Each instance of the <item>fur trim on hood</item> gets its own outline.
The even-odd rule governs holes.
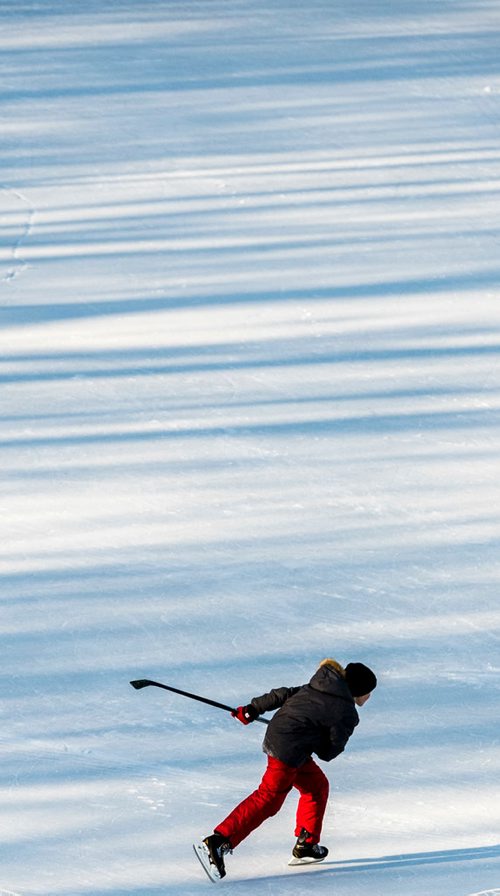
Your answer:
[[[345,679],[345,670],[339,662],[334,659],[330,658],[324,658],[320,663],[320,668],[323,666],[328,666],[332,668],[337,672]]]

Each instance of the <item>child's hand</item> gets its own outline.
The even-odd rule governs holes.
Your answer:
[[[245,706],[240,706],[235,710],[232,711],[232,716],[239,720],[242,724],[247,725],[252,722],[257,718],[258,714],[254,708],[250,703],[249,705]]]

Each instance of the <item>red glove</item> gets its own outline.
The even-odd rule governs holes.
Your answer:
[[[235,710],[232,711],[232,716],[239,720],[242,724],[247,725],[252,722],[257,718],[258,714],[254,707],[250,704],[246,706],[240,706]]]

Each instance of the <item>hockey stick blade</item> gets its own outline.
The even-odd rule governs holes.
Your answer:
[[[150,680],[146,679],[141,679],[139,680],[135,680],[130,682],[131,685],[136,689],[141,689],[153,683]]]

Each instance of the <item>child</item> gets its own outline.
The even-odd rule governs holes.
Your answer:
[[[359,719],[356,706],[364,706],[378,682],[371,669],[361,663],[349,663],[345,669],[334,659],[324,659],[308,684],[298,687],[274,689],[262,696],[253,698],[248,705],[239,707],[233,714],[245,726],[265,712],[278,709],[267,728],[262,748],[268,757],[267,769],[258,788],[238,805],[195,850],[211,879],[221,879],[226,875],[224,857],[265,820],[279,811],[292,787],[296,788],[300,795],[297,811],[295,834],[297,838],[290,865],[322,861],[328,854],[326,847],[319,845],[323,819],[329,792],[328,779],[312,758],[313,753],[326,762],[341,754]]]

